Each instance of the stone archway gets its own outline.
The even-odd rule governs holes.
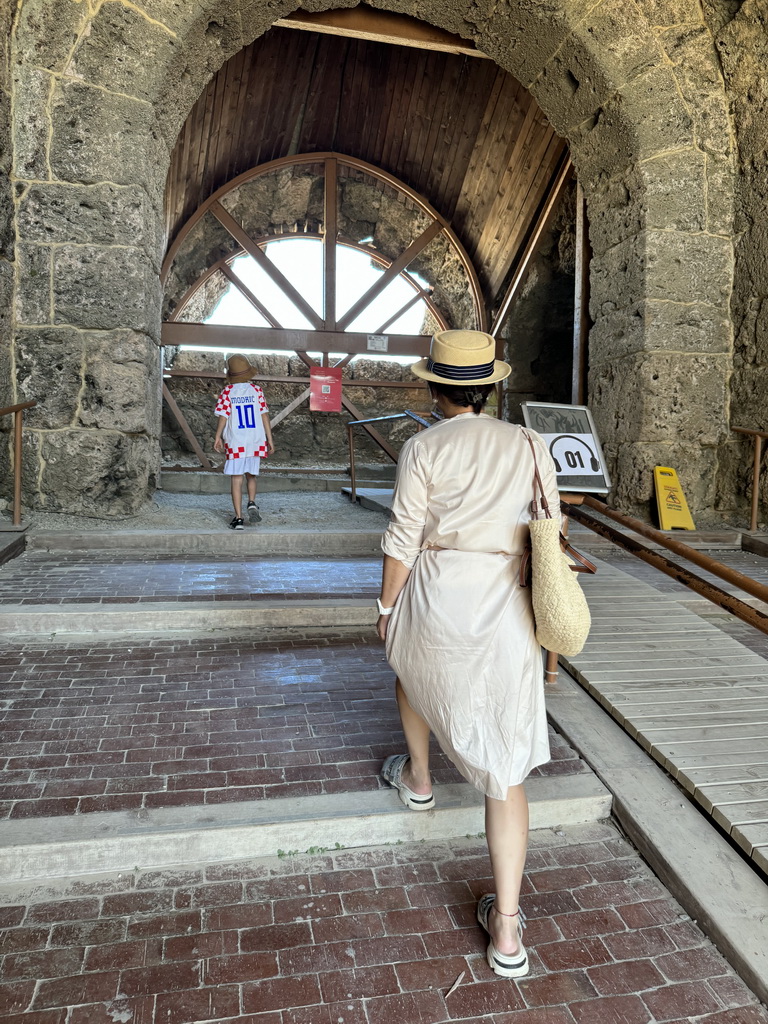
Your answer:
[[[48,508],[67,509],[89,492],[96,512],[113,513],[137,508],[152,485],[159,420],[153,348],[159,330],[162,185],[170,147],[188,110],[211,74],[231,55],[298,6],[296,2],[209,0],[191,5],[175,0],[125,4],[116,0],[89,7],[66,0],[23,0],[12,39],[16,251],[14,339],[8,364],[16,379],[15,398],[26,396],[43,374],[56,380],[44,405],[29,419],[28,484],[34,500]],[[694,511],[713,508],[718,450],[727,429],[727,385],[732,346],[728,307],[733,274],[732,224],[733,152],[723,82],[709,29],[695,0],[633,2],[581,0],[499,6],[482,0],[388,0],[373,5],[415,16],[472,40],[527,87],[566,139],[588,200],[594,256],[592,270],[591,401],[617,480],[616,501],[628,507],[644,504],[650,492],[650,466],[659,461],[682,465]],[[318,0],[303,6],[317,11],[351,4]]]

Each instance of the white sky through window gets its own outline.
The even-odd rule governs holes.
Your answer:
[[[267,255],[318,314],[323,316],[323,247],[319,240],[298,237],[269,242],[265,248]],[[269,311],[281,326],[287,329],[311,329],[309,322],[281,290],[250,256],[243,255],[232,262],[232,270]],[[341,316],[382,276],[383,270],[375,266],[366,254],[347,246],[337,245],[337,317]],[[373,333],[414,296],[414,289],[399,275],[348,327],[348,331]],[[220,325],[269,327],[268,322],[235,287],[231,284],[205,322]],[[422,298],[387,328],[387,334],[417,334],[421,331],[426,310],[426,303]],[[410,273],[420,287],[426,287],[428,283],[416,274]],[[410,364],[414,358],[397,359]]]

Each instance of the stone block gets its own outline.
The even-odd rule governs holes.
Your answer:
[[[31,245],[20,243],[16,246],[16,284],[15,311],[17,324],[49,324],[51,319],[51,249],[45,246]]]
[[[12,260],[14,256],[15,240],[15,234],[13,218],[14,212],[11,185],[7,177],[0,172],[0,259],[7,260]]]
[[[730,381],[731,389],[731,422],[735,425],[761,430],[768,430],[768,366],[764,365],[749,364],[736,367]]]
[[[101,330],[122,327],[146,332],[155,337],[159,330],[160,290],[159,279],[142,250],[127,247],[67,246],[57,247],[54,251],[53,269],[54,322]]]
[[[16,179],[48,179],[47,146],[50,128],[50,122],[48,105],[55,82],[50,74],[37,68],[20,65],[13,72],[14,103],[13,130],[13,166]]]
[[[19,329],[15,336],[15,358],[18,396],[20,401],[36,400],[38,404],[26,414],[28,427],[36,429],[58,429],[73,425],[78,408],[83,379],[83,334],[70,328]]]
[[[706,171],[707,181],[706,207],[707,211],[707,231],[714,234],[731,235],[734,231],[735,207],[735,195],[737,179],[737,169],[732,159],[721,159],[709,155],[707,159]]]
[[[627,83],[622,90],[622,100],[635,132],[638,157],[642,159],[673,149],[690,147],[695,142],[691,117],[680,97],[675,79],[667,67],[661,66]]]
[[[52,132],[50,162],[54,176],[62,181],[89,184],[106,181],[126,185],[139,184],[148,188],[151,196],[163,188],[168,156],[155,128],[153,111],[150,105],[132,98],[110,93],[81,82],[61,80],[56,83],[51,106]]]
[[[11,336],[11,317],[13,309],[14,274],[14,264],[0,257],[0,351],[10,346]],[[2,402],[3,405],[8,403]]]
[[[12,166],[12,134],[11,99],[10,92],[0,88],[0,172],[7,179]],[[3,61],[0,57],[0,66]]]
[[[492,17],[482,24],[475,39],[477,45],[497,63],[511,73],[525,86],[529,88],[578,23],[594,5],[587,0],[575,0],[567,5],[559,4],[542,5],[534,0],[524,0],[515,4],[497,5]],[[433,22],[441,24],[444,19]]]
[[[42,436],[41,445],[40,500],[46,511],[77,511],[82,514],[102,518],[120,517],[136,512],[146,500],[154,487],[157,467],[156,440],[144,435],[131,436],[103,430],[79,430],[50,431]]]
[[[56,72],[64,71],[70,54],[90,14],[89,5],[69,0],[24,0],[17,18],[15,37],[15,52],[23,55],[27,63]]]
[[[620,178],[636,160],[637,144],[635,129],[628,119],[620,97],[615,97],[608,101],[589,119],[570,132],[571,154],[580,181],[584,182],[591,196],[604,182],[613,178]]]
[[[608,501],[621,510],[636,514],[646,520],[654,515],[655,503],[653,470],[656,465],[665,465],[676,469],[695,523],[700,528],[715,524],[712,512],[716,490],[717,470],[717,449],[676,441],[650,444],[642,443],[617,444],[613,442],[602,445],[615,484]]]
[[[91,21],[89,31],[80,38],[67,69],[69,75],[117,93],[151,102],[156,100],[168,68],[181,48],[181,42],[174,32],[156,21],[146,17],[139,9],[118,3],[108,3],[102,5]]]
[[[693,16],[697,13],[691,0],[643,0],[642,11],[649,24],[655,27],[664,27],[672,25],[678,25],[689,21],[696,20]]]
[[[145,335],[130,331],[118,330],[104,333],[89,332],[84,336],[85,358],[83,372],[84,385],[79,410],[78,421],[82,426],[133,433],[149,433],[157,437],[159,427],[158,398],[160,389],[159,370],[160,354],[155,344]]]
[[[146,192],[138,186],[119,187],[108,184],[75,187],[55,184],[34,184],[29,187],[18,205],[17,223],[20,237],[29,242],[60,242],[139,246],[152,254],[154,245],[152,225],[154,215]]]
[[[675,352],[636,353],[623,359],[591,364],[589,385],[590,405],[595,413],[599,410],[601,436],[617,444],[630,442],[667,443],[673,438],[684,439],[687,444],[715,445],[724,439],[727,407],[727,377],[730,361],[726,355],[686,355]]]
[[[619,359],[632,353],[670,350],[687,353],[730,353],[732,345],[732,326],[727,312],[703,303],[678,303],[649,300],[600,317],[590,330],[590,358],[595,362]]]
[[[590,308],[593,320],[614,310],[628,307],[644,298],[686,303],[703,302],[725,309],[727,305],[732,285],[733,255],[730,239],[698,234],[687,234],[668,231],[644,231],[634,238],[621,243],[592,261],[590,276],[592,289]]]
[[[707,192],[706,157],[698,150],[692,148],[654,157],[629,169],[626,174],[597,189],[590,195],[588,204],[590,239],[594,252],[600,254],[613,245],[629,238],[645,228],[673,229],[694,232],[707,230]]]

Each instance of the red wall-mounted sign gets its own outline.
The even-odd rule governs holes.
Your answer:
[[[322,412],[342,412],[342,368],[319,367],[313,366],[310,370],[310,410]]]

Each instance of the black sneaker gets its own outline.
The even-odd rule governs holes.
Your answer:
[[[235,530],[244,530],[244,519],[235,517],[232,520],[229,525],[229,528]]]
[[[261,521],[261,518],[258,507],[255,502],[249,501],[246,510],[249,517],[252,521],[259,522]]]

